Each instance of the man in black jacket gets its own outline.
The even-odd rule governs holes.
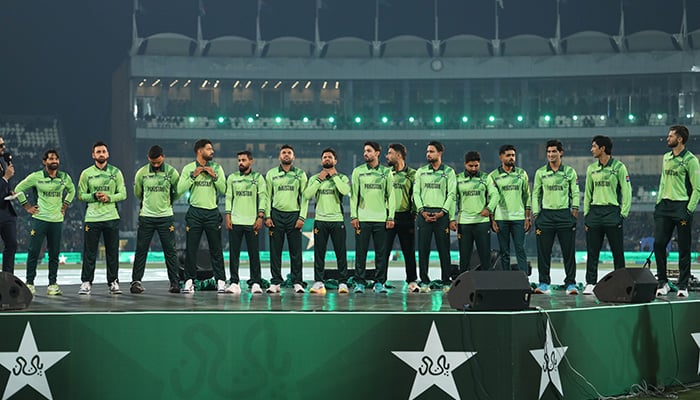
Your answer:
[[[12,205],[13,193],[12,188],[9,181],[15,172],[10,153],[6,151],[6,145],[4,139],[0,136],[0,238],[4,242],[4,247],[2,263],[2,272],[14,273],[15,255],[17,248],[17,215]]]

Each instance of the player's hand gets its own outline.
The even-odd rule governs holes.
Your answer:
[[[449,229],[454,232],[455,231],[457,231],[458,227],[458,225],[456,221],[451,221],[449,225]]]
[[[262,227],[262,222],[263,218],[257,217],[253,226],[253,231],[255,232],[259,232]]]
[[[386,229],[393,229],[395,225],[395,221],[391,220],[387,220],[385,225]]]
[[[491,222],[491,228],[493,232],[498,233],[500,229],[496,221],[494,220],[492,221]]]
[[[528,217],[524,222],[524,231],[528,233],[531,228],[531,221]]]
[[[298,219],[295,224],[295,229],[302,229],[304,225],[304,220]]]
[[[273,228],[275,226],[271,218],[269,218],[269,217],[265,219],[265,223],[266,227],[271,228]]]
[[[228,231],[232,230],[232,225],[231,218],[230,214],[226,214],[225,217],[225,226]]]
[[[24,209],[30,214],[35,215],[39,213],[39,209],[38,205],[33,205],[33,206],[28,203],[24,205]]]
[[[358,219],[352,219],[351,221],[351,225],[354,230],[356,230],[360,229],[360,224]]]

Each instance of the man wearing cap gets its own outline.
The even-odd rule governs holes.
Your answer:
[[[172,166],[164,162],[163,148],[155,144],[149,150],[147,156],[149,163],[143,166],[136,172],[134,180],[134,195],[140,200],[140,210],[130,292],[136,294],[144,292],[144,288],[142,284],[147,256],[151,240],[157,231],[163,251],[170,285],[169,293],[180,293],[178,274],[179,267],[177,258],[173,208],[172,204],[177,198],[177,185],[179,178],[179,172]]]

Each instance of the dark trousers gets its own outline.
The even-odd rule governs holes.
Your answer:
[[[461,274],[462,273],[472,269],[481,270],[491,270],[493,267],[490,262],[490,245],[489,222],[469,224],[458,224],[458,231],[459,246],[460,262],[459,266]],[[480,261],[478,268],[472,268],[470,264],[474,244],[476,246]]]
[[[14,273],[15,257],[17,249],[17,217],[5,210],[1,210],[0,213],[0,237],[4,244],[2,267],[2,271],[5,272]]]
[[[355,269],[355,278],[358,283],[366,284],[366,262],[370,239],[373,239],[375,255],[375,266],[376,270],[375,281],[384,284],[387,279],[387,265],[386,261],[387,233],[385,222],[360,222],[360,229],[355,231],[356,250]]]
[[[523,271],[526,275],[528,274],[527,257],[524,244],[525,239],[524,220],[498,220],[497,222],[499,229],[497,236],[498,239],[502,270],[511,270],[510,251],[510,244],[512,239],[517,261],[517,270]]]
[[[441,280],[446,283],[450,282],[450,269],[451,261],[449,249],[450,249],[449,215],[445,215],[435,222],[428,223],[420,216],[417,217],[416,224],[418,240],[418,257],[419,275],[422,283],[430,283],[430,279],[428,273],[432,237],[435,236],[435,243],[439,256],[441,268]],[[427,209],[424,211],[439,213],[439,209]]]
[[[207,239],[210,255],[213,274],[216,280],[226,280],[224,269],[221,238],[221,231],[222,217],[220,212],[216,209],[209,210],[190,206],[185,216],[186,228],[186,246],[185,269],[185,279],[196,279],[196,259],[202,234],[204,233]]]
[[[271,217],[275,227],[269,228],[270,242],[270,252],[271,284],[281,284],[284,280],[281,273],[282,259],[282,253],[286,236],[288,244],[290,258],[291,276],[292,283],[304,285],[302,271],[302,251],[301,246],[302,238],[301,229],[295,228],[296,221],[299,219],[299,212],[283,212],[275,209],[271,209]]]
[[[96,222],[85,222],[84,235],[83,261],[82,265],[81,278],[82,282],[93,282],[100,237],[102,235],[105,248],[107,275],[107,283],[118,282],[119,254],[119,219]]]
[[[339,283],[347,283],[347,273],[346,233],[344,222],[328,222],[315,220],[314,225],[314,281],[323,281],[324,277],[326,252],[329,238],[331,239],[336,257],[339,276]]]
[[[551,254],[555,236],[558,238],[561,249],[564,262],[565,279],[564,285],[576,284],[575,242],[576,218],[575,219],[568,208],[561,210],[542,210],[535,222],[538,254],[539,283],[551,284],[550,270],[551,266]]]
[[[59,253],[61,240],[62,222],[45,222],[32,217],[31,226],[31,231],[28,246],[26,284],[33,284],[36,276],[36,270],[38,262],[38,258],[45,237],[46,238],[48,255],[49,285],[56,284],[57,280],[57,272],[59,264]]]
[[[598,280],[598,268],[600,252],[602,248],[604,237],[607,237],[613,257],[615,269],[625,268],[623,225],[622,218],[620,214],[620,208],[616,206],[591,206],[585,221],[587,252],[586,284],[596,284]]]
[[[255,283],[260,285],[262,280],[261,275],[261,266],[259,250],[259,232],[255,232],[252,225],[233,225],[229,233],[229,243],[230,267],[231,283],[240,283],[239,273],[240,255],[244,238],[245,240],[249,258],[250,270],[250,281],[251,285]]]
[[[657,276],[660,285],[668,282],[667,269],[667,257],[666,246],[671,239],[674,228],[677,232],[677,236],[679,259],[679,268],[678,289],[687,289],[688,283],[690,276],[690,271],[692,220],[693,215],[687,213],[687,201],[677,201],[663,200],[655,207],[654,218],[655,223],[654,246],[654,251],[657,268]]]
[[[386,251],[387,261],[387,267],[395,239],[398,235],[401,250],[405,261],[406,282],[415,282],[417,279],[415,247],[415,217],[413,213],[409,212],[397,212],[395,215],[395,227],[387,230],[387,247]]]
[[[161,217],[151,217],[139,216],[136,244],[132,273],[132,281],[141,281],[144,275],[147,257],[151,241],[155,233],[158,233],[163,251],[169,280],[171,284],[179,284],[179,265],[176,250],[176,240],[173,216]]]

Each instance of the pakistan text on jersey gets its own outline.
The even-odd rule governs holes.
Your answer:
[[[519,190],[521,189],[521,185],[505,185],[499,188],[503,191],[514,191]]]
[[[545,186],[547,190],[552,191],[563,191],[565,190],[564,186],[560,185],[549,185]]]
[[[100,186],[95,186],[94,189],[96,192],[99,191],[107,191],[111,190],[110,186],[108,185],[102,185]]]
[[[481,190],[466,190],[468,191],[463,191],[462,194],[464,196],[479,196],[483,193],[482,192]]]
[[[318,194],[325,195],[336,195],[336,189],[320,189],[319,191],[318,189]]]
[[[147,192],[169,192],[170,189],[162,186],[147,186],[145,188]]]
[[[594,186],[597,187],[609,187],[611,186],[611,182],[606,180],[604,181],[594,181]]]
[[[279,185],[281,186],[277,186],[276,189],[278,191],[294,191],[298,190],[296,186],[294,185]]]
[[[236,190],[235,193],[236,196],[253,196],[253,191],[247,190]]]
[[[46,192],[42,191],[41,194],[41,196],[48,197],[62,197],[62,192],[58,192],[54,191]]]
[[[432,183],[428,182],[424,184],[424,188],[427,189],[442,189],[442,185],[439,183]]]
[[[209,187],[213,186],[213,182],[212,182],[209,180],[201,180],[203,181],[198,180],[194,182],[194,186],[207,187]]]
[[[381,190],[383,189],[383,185],[379,183],[365,183],[363,187],[366,189],[377,189]]]
[[[669,169],[665,170],[664,169],[664,174],[670,176],[680,176],[680,175],[677,171]]]

